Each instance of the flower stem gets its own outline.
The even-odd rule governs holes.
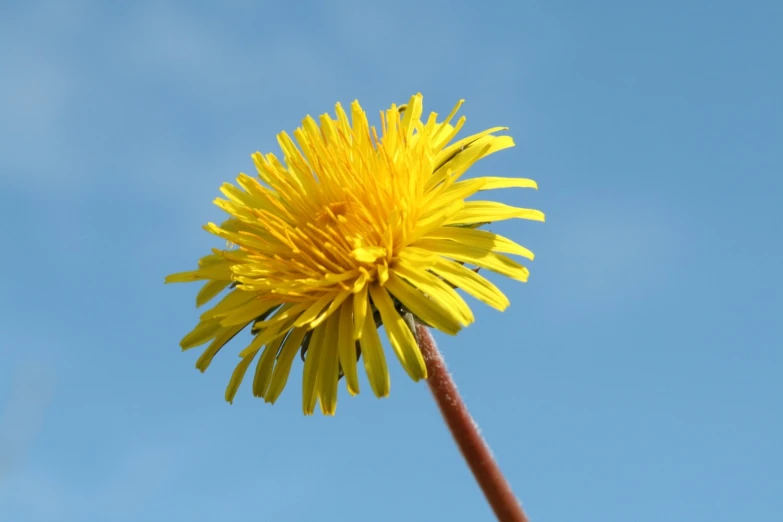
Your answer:
[[[460,396],[429,329],[423,325],[416,324],[416,337],[426,364],[428,375],[427,382],[445,420],[461,452],[499,521],[504,522],[528,522],[528,519],[479,432],[477,427]]]

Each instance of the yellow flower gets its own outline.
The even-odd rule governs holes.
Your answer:
[[[464,264],[484,268],[524,282],[529,271],[503,253],[534,259],[531,251],[503,237],[477,228],[480,224],[514,218],[544,221],[542,212],[489,201],[465,201],[479,191],[510,187],[537,188],[530,179],[493,177],[461,179],[470,166],[483,157],[514,145],[512,138],[493,134],[506,128],[496,127],[450,144],[464,123],[464,117],[450,124],[462,101],[442,123],[434,112],[422,122],[422,95],[416,94],[406,106],[393,106],[382,114],[381,135],[370,125],[358,101],[351,104],[351,117],[337,104],[336,119],[324,114],[318,122],[308,116],[292,138],[284,132],[277,136],[283,155],[282,163],[274,154],[252,156],[259,176],[239,175],[236,186],[226,183],[220,188],[226,199],[215,199],[215,204],[232,216],[220,225],[209,223],[204,229],[230,242],[226,250],[215,249],[200,260],[198,270],[169,275],[165,282],[206,281],[195,302],[199,307],[230,287],[223,299],[201,315],[199,324],[180,342],[184,350],[210,343],[195,365],[204,372],[219,349],[251,323],[252,342],[239,354],[241,358],[224,395],[230,403],[251,363],[257,358],[252,393],[274,404],[285,386],[296,354],[301,350],[304,358],[303,413],[312,414],[318,401],[324,415],[335,413],[339,379],[344,375],[349,394],[359,393],[357,365],[361,357],[372,390],[378,398],[389,394],[390,380],[378,328],[382,324],[396,356],[413,381],[428,377],[425,362],[403,314],[413,314],[418,320],[451,335],[474,321],[473,313],[454,287],[501,311],[510,303],[499,289]]]

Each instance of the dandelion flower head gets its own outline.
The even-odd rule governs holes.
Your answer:
[[[197,269],[168,276],[166,282],[205,282],[195,301],[199,307],[221,296],[216,304],[201,314],[199,324],[180,341],[183,350],[208,345],[195,365],[204,372],[218,352],[244,329],[250,327],[250,342],[242,351],[224,396],[231,403],[242,380],[255,360],[252,394],[274,404],[285,387],[298,352],[304,355],[302,397],[304,414],[312,414],[319,403],[323,414],[334,415],[341,378],[351,396],[359,392],[358,366],[361,360],[373,393],[380,398],[389,394],[390,378],[379,330],[381,326],[398,361],[414,382],[428,376],[425,362],[406,318],[413,318],[452,336],[474,321],[473,313],[456,288],[502,312],[510,303],[500,290],[470,267],[485,269],[524,282],[529,271],[506,253],[533,260],[532,252],[510,240],[478,227],[483,224],[515,218],[544,221],[542,212],[484,200],[466,200],[480,192],[504,188],[537,188],[534,181],[522,178],[488,177],[465,179],[465,173],[477,160],[514,145],[511,137],[496,134],[507,129],[498,126],[454,142],[466,118],[452,122],[462,102],[441,122],[435,113],[422,120],[422,96],[417,94],[404,106],[393,105],[381,114],[380,133],[368,120],[358,101],[351,104],[350,115],[337,103],[336,118],[323,114],[318,121],[308,116],[291,137],[285,131],[276,136],[283,156],[252,154],[257,176],[240,173],[235,184],[225,183],[215,204],[230,216],[221,224],[207,223],[205,230],[229,242],[225,249],[216,249],[199,260]]]

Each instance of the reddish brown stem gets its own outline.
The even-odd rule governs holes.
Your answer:
[[[427,367],[429,387],[452,434],[462,454],[484,493],[498,520],[502,522],[528,522],[528,519],[479,432],[477,427],[460,396],[442,357],[428,328],[417,323],[416,328],[416,336]]]

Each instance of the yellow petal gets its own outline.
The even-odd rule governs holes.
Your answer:
[[[365,314],[360,342],[365,369],[371,388],[376,396],[380,398],[388,395],[390,388],[390,381],[384,353],[382,346],[372,314]]]
[[[329,317],[331,317],[340,307],[345,299],[346,299],[352,295],[350,292],[343,291],[336,294],[333,298],[326,310],[321,313],[316,319],[312,321],[310,325],[312,328],[316,327]]]
[[[247,292],[239,289],[235,289],[230,292],[214,306],[210,309],[202,313],[200,317],[202,321],[207,320],[226,315],[233,310],[257,298],[256,294],[252,292]]]
[[[356,342],[353,336],[354,327],[353,310],[353,299],[352,297],[342,304],[339,314],[339,322],[338,343],[340,364],[346,380],[346,384],[348,391],[351,395],[355,395],[359,393],[359,385],[357,369]]]
[[[413,132],[412,122],[420,119],[423,110],[422,103],[422,97],[420,93],[416,95],[412,96],[403,115],[401,126],[404,129],[408,135]]]
[[[221,292],[230,284],[230,281],[208,281],[202,288],[197,295],[196,302],[196,306],[199,307],[209,301]]]
[[[531,251],[504,237],[485,230],[449,226],[436,228],[428,233],[423,238],[444,239],[448,239],[464,245],[472,246],[484,250],[489,250],[501,253],[508,253],[518,255],[533,260],[535,256]]]
[[[448,311],[461,325],[466,326],[474,322],[474,317],[468,305],[456,291],[442,280],[429,272],[430,267],[419,267],[407,261],[403,258],[397,263],[395,270],[396,274],[402,277],[419,290],[441,304],[444,310]]]
[[[470,136],[469,136],[450,145],[439,152],[436,158],[436,168],[440,168],[456,156],[471,147],[476,146],[480,139],[496,132],[507,130],[509,129],[506,127],[494,127]],[[513,146],[513,142],[508,146]],[[499,138],[494,136],[493,136],[493,138]]]
[[[507,205],[501,203],[486,201],[470,201],[465,203],[463,208],[444,223],[446,225],[467,224],[486,221],[493,222],[516,218],[538,221],[545,221],[544,214],[540,211],[532,209],[520,208]]]
[[[306,333],[306,328],[297,328],[292,331],[286,339],[282,347],[274,368],[270,384],[264,396],[265,401],[269,403],[274,403],[279,397],[286,385],[290,372],[293,361],[300,348]]]
[[[484,177],[458,181],[450,188],[450,192],[465,194],[466,198],[478,192],[506,188],[530,188],[537,189],[537,184],[534,180],[522,178]]]
[[[507,188],[526,188],[539,189],[537,184],[533,179],[519,178],[497,177],[482,177],[475,180],[479,179],[483,181],[482,191]]]
[[[244,304],[225,314],[220,320],[220,324],[225,327],[237,325],[245,325],[272,309],[276,308],[279,304],[268,301],[262,301],[255,299]]]
[[[430,325],[450,335],[455,335],[462,327],[458,318],[452,313],[448,306],[445,306],[440,302],[430,298],[392,272],[386,287],[409,311]]]
[[[180,345],[183,350],[185,350],[199,346],[209,341],[215,337],[221,329],[219,322],[214,320],[201,322],[181,340]]]
[[[305,358],[302,387],[303,398],[303,411],[305,415],[312,415],[316,406],[317,396],[317,378],[320,367],[320,357],[323,350],[323,342],[325,330],[323,325],[313,330],[313,331]]]
[[[298,317],[294,323],[294,326],[299,327],[308,325],[316,319],[319,315],[334,299],[334,294],[327,294],[315,301]]]
[[[439,209],[447,207],[460,200],[464,200],[475,193],[481,188],[482,184],[478,182],[473,184],[456,183],[449,186],[444,191],[433,191],[430,198],[426,199],[423,205],[427,209],[425,216]],[[453,178],[458,177],[454,174]]]
[[[255,341],[250,345],[240,352],[239,357],[245,357],[251,353],[259,350],[261,346],[270,343],[287,334],[291,327],[290,321],[288,322],[281,322],[274,325],[263,328],[255,335]]]
[[[240,385],[249,366],[257,352],[254,353],[242,359],[242,360],[236,367],[231,377],[225,392],[225,400],[230,403],[232,403],[239,386]]]
[[[372,313],[368,314],[369,306],[368,296],[366,286],[354,294],[353,301],[354,329],[353,336],[354,340],[358,340],[362,336],[366,315],[372,317]]]
[[[207,267],[192,271],[182,272],[169,275],[165,277],[165,283],[173,283],[192,282],[202,280],[223,280],[230,281],[231,273],[227,265],[225,266]]]
[[[460,100],[445,119],[442,123],[435,125],[431,140],[432,147],[434,151],[439,151],[456,136],[466,120],[464,116],[459,119],[454,126],[450,125],[450,122],[456,114],[461,106],[464,102],[464,100]]]
[[[494,308],[503,311],[508,307],[510,303],[506,296],[493,284],[475,272],[456,262],[444,259],[442,259],[430,269],[436,274],[476,298]]]
[[[447,178],[451,177],[455,180],[465,173],[473,164],[486,155],[491,146],[491,141],[487,138],[482,138],[475,146],[464,150],[442,166],[431,175],[425,186],[425,190],[429,191],[433,189]]]
[[[225,265],[226,269],[230,269],[230,265],[227,261],[223,256],[216,253],[212,253],[204,256],[199,259],[198,264],[199,268],[203,268],[211,266],[214,267],[217,265]]]
[[[352,255],[358,261],[364,263],[373,263],[379,259],[387,256],[387,252],[385,248],[378,246],[373,246],[369,247],[362,247],[353,250]]]
[[[527,281],[529,274],[528,269],[504,255],[471,246],[459,244],[453,241],[434,239],[423,239],[415,243],[416,247],[427,249],[438,252],[445,257],[479,266],[523,282]]]
[[[253,382],[253,395],[257,397],[264,397],[269,384],[277,355],[281,345],[286,337],[281,335],[267,345],[264,349],[258,361]]]
[[[428,377],[425,363],[412,332],[409,329],[400,315],[395,309],[393,302],[384,288],[376,285],[370,285],[369,290],[374,304],[379,311],[388,337],[397,357],[410,377],[415,381]]]
[[[323,327],[324,329],[323,346],[320,357],[317,379],[318,385],[318,394],[321,410],[324,415],[334,415],[337,407],[339,355],[338,344],[339,322],[339,318],[335,313],[326,320]]]
[[[245,327],[243,326],[234,326],[225,329],[217,336],[202,354],[196,362],[196,366],[202,373],[207,369],[217,352]]]

